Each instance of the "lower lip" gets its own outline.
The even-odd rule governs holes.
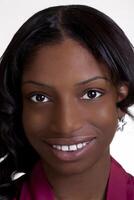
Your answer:
[[[55,156],[60,160],[63,161],[75,161],[79,159],[85,155],[89,150],[90,152],[92,148],[95,144],[96,138],[94,138],[90,141],[89,142],[89,143],[81,149],[74,151],[70,151],[66,152],[68,151],[63,151],[52,148],[54,147],[49,146],[50,149],[54,155]]]

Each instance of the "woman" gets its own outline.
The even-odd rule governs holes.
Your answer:
[[[79,5],[62,6],[52,7],[39,12],[33,16],[18,30],[1,59],[0,70],[0,153],[0,157],[5,156],[4,160],[0,165],[0,194],[1,199],[40,200],[85,200],[89,199],[98,200],[106,199],[111,200],[134,200],[134,180],[132,176],[126,173],[122,167],[112,158],[110,157],[109,146],[117,129],[124,127],[123,117],[127,114],[133,117],[128,111],[128,107],[134,104],[134,54],[132,46],[122,30],[107,16],[91,7]],[[12,177],[15,172],[24,172],[25,175],[16,180]],[[122,123],[121,127],[117,126]]]

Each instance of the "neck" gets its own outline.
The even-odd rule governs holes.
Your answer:
[[[78,174],[64,175],[50,170],[50,168],[45,167],[45,171],[48,177],[48,179],[53,188],[53,189],[55,196],[55,200],[74,200],[74,196],[76,200],[101,200],[105,199],[105,196],[106,188],[109,176],[110,168],[110,158],[109,154],[106,154],[100,159],[91,167],[83,172],[82,172]]]

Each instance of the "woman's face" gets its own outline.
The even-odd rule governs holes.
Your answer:
[[[111,82],[109,74],[106,67],[103,63],[97,62],[90,52],[75,41],[67,38],[65,41],[59,44],[43,47],[38,52],[31,62],[26,66],[23,74],[22,83],[23,109],[23,124],[26,135],[29,141],[40,156],[45,165],[52,169],[64,174],[74,173],[78,173],[90,168],[92,166],[102,158],[109,155],[109,146],[116,130],[117,125],[118,113],[116,103],[121,100],[122,96],[120,88],[116,89]]]

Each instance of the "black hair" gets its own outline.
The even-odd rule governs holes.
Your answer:
[[[6,154],[9,156],[0,164],[0,195],[4,194],[2,199],[9,199],[16,191],[15,187],[8,191],[13,191],[6,193],[7,189],[12,188],[14,181],[11,180],[11,173],[15,170],[19,172],[22,171],[29,175],[34,164],[39,158],[39,157],[35,151],[28,142],[23,129],[21,116],[22,112],[21,87],[21,79],[24,68],[26,68],[26,63],[30,61],[31,58],[38,49],[45,45],[53,45],[61,42],[67,37],[75,40],[89,50],[98,61],[104,62],[109,70],[112,80],[115,85],[125,82],[128,84],[128,96],[123,101],[119,102],[117,106],[124,112],[130,114],[128,111],[128,107],[134,104],[134,53],[132,45],[122,30],[111,18],[99,11],[91,7],[82,5],[67,5],[63,6],[58,6],[45,9],[35,14],[24,23],[14,36],[0,60],[0,158]]]

